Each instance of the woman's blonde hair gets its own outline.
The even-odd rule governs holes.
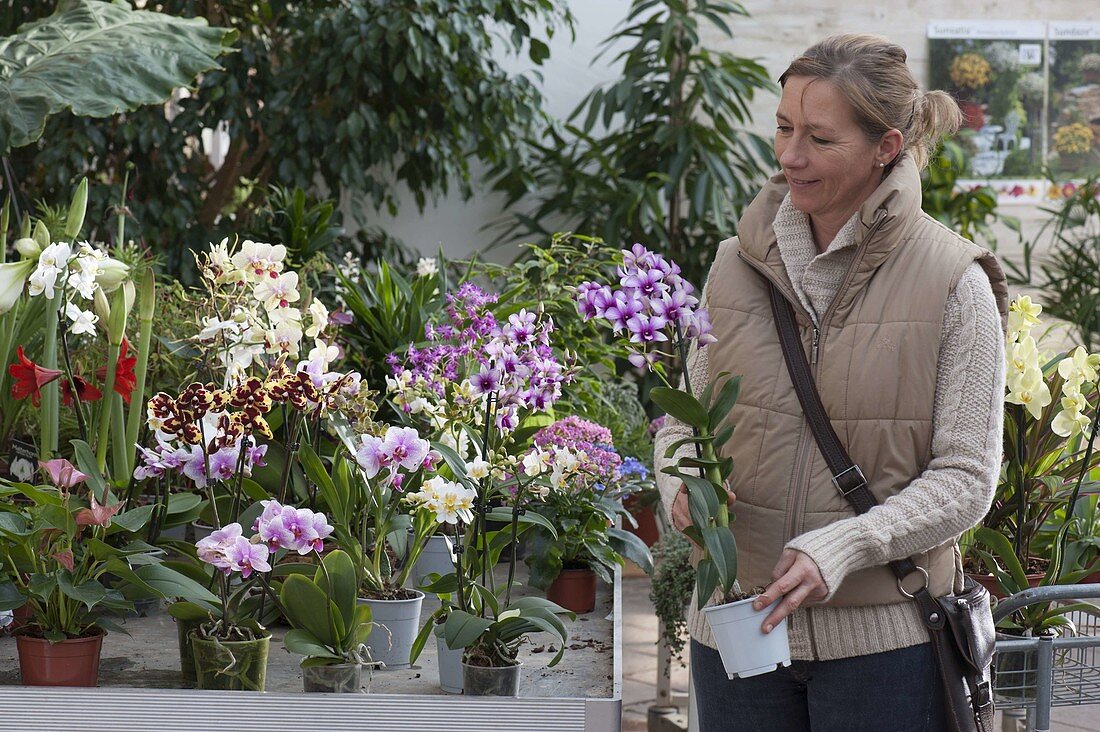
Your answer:
[[[890,129],[899,129],[904,139],[903,151],[888,167],[892,167],[904,152],[910,152],[920,170],[925,167],[940,138],[957,130],[962,122],[962,114],[955,100],[943,91],[922,91],[906,64],[907,54],[903,48],[883,37],[869,34],[843,34],[829,37],[812,46],[790,64],[779,80],[782,86],[792,76],[805,76],[829,81],[844,95],[854,111],[857,122],[869,140],[876,143]]]

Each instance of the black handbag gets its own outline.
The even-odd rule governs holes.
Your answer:
[[[994,710],[991,671],[995,634],[988,590],[968,578],[962,592],[935,598],[928,591],[928,573],[910,558],[889,563],[897,579],[899,591],[917,603],[930,636],[945,695],[948,723],[953,732],[993,732]],[[821,400],[797,330],[792,306],[769,280],[771,303],[777,331],[791,379],[816,442],[833,476],[833,484],[860,514],[866,512],[878,503],[859,467],[853,463],[832,426]],[[904,588],[903,581],[915,573],[923,577],[923,586],[912,593]]]

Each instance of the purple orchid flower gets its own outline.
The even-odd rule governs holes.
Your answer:
[[[242,529],[239,523],[233,523],[213,532],[208,536],[196,542],[197,556],[203,561],[228,574],[230,570],[231,561],[228,557],[228,551],[242,536]]]
[[[493,393],[499,390],[501,383],[501,376],[499,370],[485,367],[471,378],[471,382],[475,394],[480,396],[486,394]]]
[[[243,537],[238,537],[236,541],[229,547],[226,553],[229,571],[239,571],[243,578],[248,578],[254,571],[265,572],[271,571],[271,566],[268,562],[270,553],[268,547],[261,543],[254,544]]]
[[[361,447],[356,452],[356,461],[364,470],[368,478],[373,478],[384,468],[389,466],[391,458],[386,450],[382,439],[372,435],[361,435]]]
[[[412,471],[419,468],[430,449],[430,445],[427,441],[420,438],[418,433],[414,428],[396,427],[390,427],[386,433],[383,448],[390,457],[393,465],[403,467],[407,470]]]

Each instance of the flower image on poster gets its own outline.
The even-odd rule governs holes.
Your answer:
[[[967,21],[933,21],[929,23],[930,79],[929,88],[947,90],[957,100],[964,115],[963,127],[955,138],[969,154],[969,166],[961,175],[976,178],[1016,178],[1039,177],[1042,170],[1046,83],[1044,73],[1044,44],[1046,24],[1040,21]]]
[[[1100,22],[1051,22],[1049,26],[1049,96],[1050,104],[1049,125],[1049,164],[1054,175],[1081,178],[1100,174]]]

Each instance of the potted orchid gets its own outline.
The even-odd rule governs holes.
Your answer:
[[[785,623],[781,622],[772,634],[764,635],[759,629],[767,610],[753,611],[751,597],[737,592],[737,549],[729,525],[731,520],[726,483],[733,471],[733,459],[721,456],[721,447],[731,438],[734,426],[727,418],[739,394],[740,377],[729,378],[723,372],[709,385],[692,385],[688,368],[689,351],[714,343],[707,310],[700,308],[692,285],[681,277],[678,265],[636,243],[630,250],[623,250],[616,283],[586,282],[577,287],[577,306],[583,317],[606,323],[616,334],[628,339],[633,352],[628,358],[635,367],[647,367],[666,384],[652,389],[649,397],[670,416],[691,428],[693,435],[673,443],[663,457],[678,460],[662,470],[686,484],[692,524],[683,531],[703,553],[696,567],[696,598],[710,625],[728,675],[756,675],[789,661],[790,655]],[[678,359],[683,390],[674,388],[661,359]]]
[[[361,690],[361,672],[363,664],[371,659],[367,643],[372,628],[370,607],[356,601],[356,569],[350,556],[342,550],[335,550],[324,556],[312,578],[297,574],[289,576],[283,583],[279,594],[283,612],[293,628],[284,638],[284,647],[305,657],[302,662],[304,690],[308,692],[357,693]]]
[[[557,529],[555,536],[537,524],[527,533],[528,552],[524,560],[530,569],[529,584],[546,591],[548,599],[579,614],[591,611],[595,605],[597,576],[607,584],[613,581],[612,572],[628,557],[648,572],[653,567],[649,551],[637,536],[614,526],[615,519],[626,515],[617,488],[621,480],[622,460],[614,449],[611,432],[605,427],[571,415],[541,429],[534,435],[534,446],[523,463],[549,473],[551,489],[533,509]]]
[[[324,540],[333,532],[324,515],[308,509],[282,505],[274,499],[262,502],[263,512],[254,522],[252,536],[245,536],[239,523],[228,524],[195,543],[198,557],[213,569],[218,588],[219,607],[209,610],[207,619],[190,632],[190,642],[193,650],[197,687],[203,689],[264,690],[270,633],[248,610],[242,611],[243,602],[258,593],[278,605],[279,599],[274,592],[268,575],[281,556],[290,553],[303,556],[313,553],[320,555],[324,548]],[[235,589],[231,588],[229,578],[239,573],[241,584]]]
[[[151,514],[142,508],[126,511],[94,468],[94,458],[87,444],[74,440],[74,447],[84,463],[85,473],[63,458],[40,463],[49,484],[34,486],[18,483],[0,483],[0,520],[0,559],[8,576],[0,576],[0,611],[25,606],[30,614],[16,635],[23,684],[95,686],[103,638],[108,630],[124,632],[106,613],[130,610],[134,605],[121,591],[128,587],[155,597],[182,596],[198,603],[217,599],[205,588],[161,563],[158,551],[140,542],[128,542],[116,549],[115,540],[140,530]],[[17,497],[25,501],[22,505],[10,500]]]
[[[428,587],[445,601],[421,631],[413,650],[414,659],[435,629],[441,646],[451,651],[462,650],[464,692],[471,694],[516,694],[519,681],[519,646],[529,634],[544,631],[554,634],[559,650],[550,665],[560,661],[567,632],[561,618],[575,615],[544,598],[514,597],[517,538],[530,526],[540,524],[554,535],[555,527],[529,508],[551,490],[543,462],[531,460],[527,470],[522,463],[530,441],[524,425],[541,418],[562,395],[562,387],[572,379],[572,369],[559,360],[549,342],[554,328],[552,319],[521,308],[499,323],[491,309],[498,298],[468,282],[446,296],[445,319],[426,325],[427,346],[390,356],[394,377],[389,384],[392,401],[406,418],[433,432],[435,448],[445,459],[447,476],[439,485],[458,485],[470,493],[469,509],[456,516],[456,569]],[[493,570],[505,552],[509,560],[506,580],[498,582]],[[431,506],[431,495],[413,498]],[[503,528],[492,528],[492,521],[502,522]]]
[[[1037,586],[1077,583],[1100,569],[1100,561],[1076,562],[1067,550],[1086,488],[1100,468],[1100,453],[1096,446],[1100,407],[1100,354],[1089,354],[1083,346],[1056,356],[1042,353],[1032,331],[1040,325],[1041,306],[1022,295],[1010,304],[1006,356],[1007,363],[1004,461],[992,507],[975,532],[967,563],[972,566],[976,558],[989,574],[978,578],[1004,597]],[[1037,604],[1006,617],[998,626],[1001,633],[1029,636],[1074,631],[1067,614],[1081,606]],[[1009,654],[1003,661],[1010,665],[1019,654]]]

